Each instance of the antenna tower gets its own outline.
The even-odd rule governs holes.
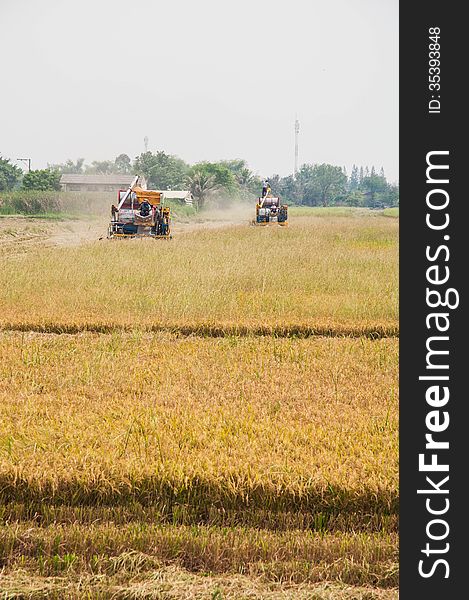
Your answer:
[[[300,125],[297,117],[295,117],[295,124],[294,128],[295,134],[295,151],[294,172],[295,177],[298,171],[298,141]]]

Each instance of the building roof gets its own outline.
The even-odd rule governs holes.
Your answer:
[[[130,185],[135,176],[131,174],[62,174],[60,182],[62,184],[93,184],[97,185],[101,184],[108,185],[116,184],[128,186]],[[145,177],[140,177],[141,180],[145,181]]]

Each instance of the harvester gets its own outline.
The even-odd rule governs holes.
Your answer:
[[[264,225],[277,224],[281,226],[288,226],[288,205],[281,203],[280,197],[272,195],[269,185],[262,197],[258,198],[256,206],[256,216],[255,225]]]
[[[145,190],[138,185],[139,176],[136,176],[127,190],[119,190],[117,206],[111,205],[111,221],[109,225],[108,238],[121,237],[146,237],[164,239],[171,239],[171,228],[170,207],[164,205],[164,198],[162,192],[153,190]]]

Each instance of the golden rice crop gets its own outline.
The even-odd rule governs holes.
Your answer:
[[[397,494],[397,343],[393,338],[373,341],[362,339],[180,338],[167,334],[129,334],[64,336],[4,333],[0,345],[0,411],[1,415],[0,444],[2,494],[12,500],[51,497],[61,501],[84,504],[159,500],[169,508],[179,503],[200,518],[212,507],[230,510],[320,511],[369,513],[373,506],[376,512],[395,513]]]
[[[204,229],[184,234],[167,243],[150,240],[106,240],[74,248],[53,248],[7,258],[0,274],[0,317],[3,327],[56,331],[78,331],[86,328],[103,331],[114,327],[168,329],[201,333],[221,332],[292,333],[396,334],[398,301],[397,288],[397,222],[382,217],[360,219],[334,218],[298,218],[290,228],[261,228],[238,226],[218,230]]]

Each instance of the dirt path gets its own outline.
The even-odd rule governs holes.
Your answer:
[[[65,221],[57,223],[50,235],[46,241],[46,245],[61,246],[77,246],[87,242],[91,242],[106,238],[107,228],[107,221],[103,219],[94,219],[87,222],[82,220]]]
[[[24,216],[5,216],[0,219],[0,252],[21,252],[40,246],[72,247],[87,243],[106,239],[108,223],[108,219],[94,217],[88,221],[82,219],[70,220],[55,220],[35,218]],[[208,212],[192,220],[182,221],[174,220],[172,229],[174,236],[198,230],[222,228],[235,225],[248,225],[252,216],[248,208],[219,212]]]

